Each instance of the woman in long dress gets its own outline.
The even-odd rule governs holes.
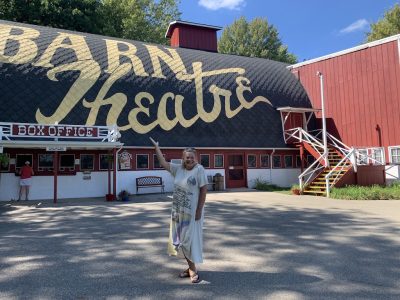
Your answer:
[[[192,148],[187,148],[183,151],[182,164],[175,164],[167,162],[164,157],[157,142],[150,138],[155,148],[157,157],[160,163],[174,178],[174,186],[173,199],[170,223],[170,230],[168,246],[168,255],[181,256],[185,258],[188,264],[188,268],[180,273],[178,277],[185,278],[189,277],[192,283],[196,283],[200,282],[200,278],[195,265],[203,262],[202,252],[203,244],[202,237],[203,221],[204,217],[203,210],[206,198],[207,188],[207,180],[203,166],[197,163],[196,158],[196,151]]]

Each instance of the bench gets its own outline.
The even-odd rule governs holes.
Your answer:
[[[138,193],[139,188],[159,187],[161,187],[161,192],[164,193],[164,184],[162,180],[162,177],[156,176],[143,176],[145,177],[140,177],[136,178],[136,193]]]

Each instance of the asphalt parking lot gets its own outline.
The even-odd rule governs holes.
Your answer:
[[[168,194],[134,196],[130,202],[107,202],[97,199],[59,201],[55,206],[51,201],[9,202],[0,204],[0,299],[400,299],[400,201],[345,201],[306,196],[293,196],[268,192],[243,191],[226,193],[210,193],[207,197],[204,236],[204,264],[199,266],[202,282],[195,285],[187,279],[179,279],[177,274],[186,267],[183,261],[166,255],[170,198]]]

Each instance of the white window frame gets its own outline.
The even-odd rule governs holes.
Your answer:
[[[113,155],[111,154],[106,154],[102,153],[100,154],[99,155],[99,170],[102,171],[106,171],[109,169],[107,168],[101,168],[101,161],[102,159],[100,158],[105,156],[108,157],[109,155]],[[110,168],[110,171],[113,170],[114,166],[114,161],[113,159],[112,164]]]
[[[282,168],[282,155],[272,155],[272,168],[273,168],[277,169]],[[274,164],[274,157],[279,157],[280,159],[280,166],[276,167]]]
[[[214,168],[220,168],[224,168],[224,155],[222,154],[214,154]],[[216,161],[216,156],[221,156],[222,158],[222,166],[219,166],[217,167],[215,163]]]
[[[270,155],[268,154],[260,154],[260,168],[270,168]],[[267,159],[267,166],[263,166],[262,163],[262,157],[264,157],[264,155]]]
[[[155,167],[155,162],[157,158],[157,155],[155,154],[153,154],[153,169],[159,170],[164,169],[161,165],[160,163],[160,167],[155,168],[157,167]],[[165,158],[165,154],[163,154],[164,159]]]
[[[38,171],[52,171],[54,167],[54,154],[50,153],[39,153],[37,157],[38,169]],[[53,159],[53,167],[44,167],[40,166],[40,156],[43,155],[51,155]]]
[[[80,159],[79,164],[80,171],[93,171],[95,168],[95,154],[91,153],[80,153],[79,158]],[[82,156],[84,155],[89,155],[93,157],[93,164],[92,169],[83,169],[82,166]]]
[[[293,168],[293,155],[284,155],[284,168]],[[287,166],[286,163],[286,157],[291,157],[292,164],[290,165],[292,166]]]
[[[252,169],[258,168],[257,167],[257,155],[255,154],[250,154],[252,153],[248,154],[247,155],[247,156],[246,160],[247,168]],[[249,166],[249,157],[252,156],[255,158],[255,166]]]
[[[205,168],[209,168],[211,167],[210,154],[200,154],[200,164]],[[208,166],[205,166],[201,164],[202,158],[204,156],[208,156],[208,162],[209,162]]]
[[[381,155],[381,159],[380,164],[373,160],[371,160],[371,163],[375,165],[384,165],[386,161],[385,158],[385,152],[383,147],[375,147],[370,149],[371,155],[373,159],[377,160],[375,156],[375,152],[376,150],[380,150]]]
[[[142,153],[141,155],[140,153],[135,155],[136,163],[136,169],[139,170],[148,170],[150,167],[149,154]],[[138,157],[139,155],[143,156],[147,156],[147,168],[139,168],[138,163]]]
[[[388,148],[389,156],[389,160],[391,164],[399,165],[400,163],[400,154],[399,157],[399,162],[393,162],[393,159],[392,150],[399,150],[400,152],[400,146],[389,146]]]
[[[21,167],[17,167],[18,157],[19,156],[23,156],[30,155],[31,157],[31,165],[30,165],[33,169],[33,154],[31,153],[18,153],[20,154],[16,154],[15,163],[15,170],[17,170],[21,169]]]
[[[61,171],[65,171],[65,169],[68,169],[70,171],[75,171],[75,158],[75,154],[60,154],[59,157],[59,170]],[[61,164],[61,157],[64,156],[68,156],[66,155],[71,156],[73,156],[74,157],[73,161],[74,159],[74,166],[72,167],[62,167]]]

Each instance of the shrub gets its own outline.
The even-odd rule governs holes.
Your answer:
[[[278,186],[274,184],[271,184],[267,181],[261,178],[257,178],[255,181],[255,189],[265,191],[278,191],[287,190],[287,188],[283,188]]]

